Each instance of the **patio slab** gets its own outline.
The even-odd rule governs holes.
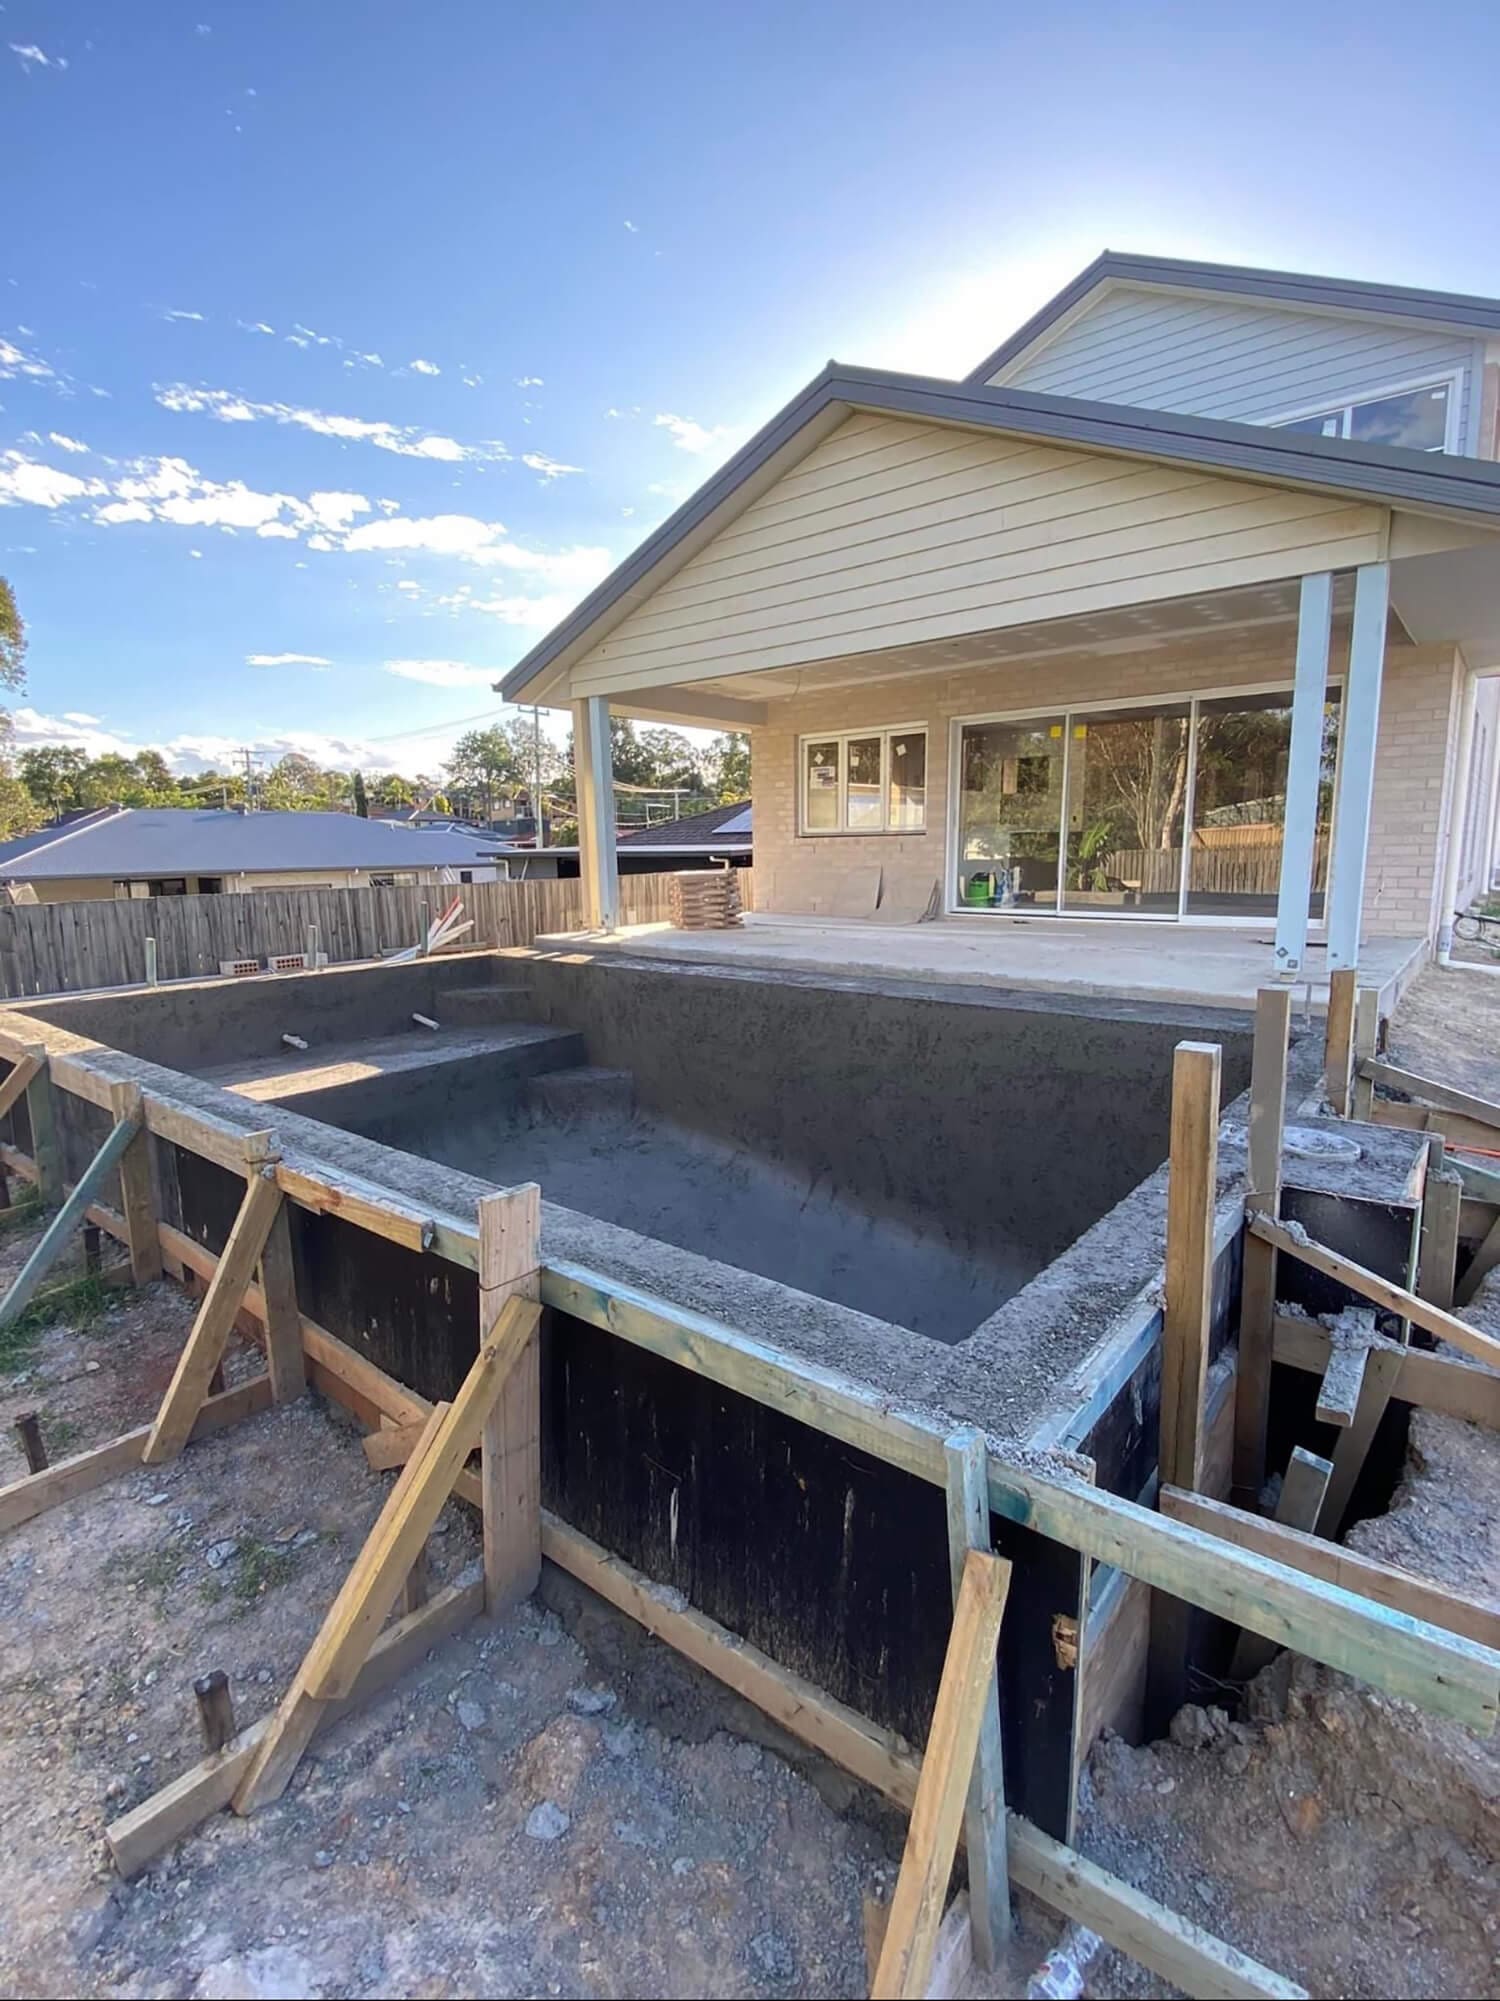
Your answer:
[[[612,934],[576,932],[538,936],[535,949],[613,952],[698,965],[720,963],[774,970],[879,976],[1252,1010],[1257,988],[1273,981],[1273,928],[1241,930],[1102,920],[1048,922],[986,913],[897,926],[868,921],[750,913],[739,931],[679,932],[664,924],[627,926]],[[1385,1013],[1425,962],[1427,946],[1421,938],[1374,938],[1362,946],[1361,983],[1379,985]],[[1308,954],[1312,1009],[1327,1011],[1326,950],[1317,944]],[[1309,980],[1296,987],[1299,1003],[1307,1000]]]

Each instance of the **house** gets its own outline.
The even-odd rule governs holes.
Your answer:
[[[252,812],[219,810],[109,808],[0,846],[0,881],[13,895],[28,885],[40,902],[203,893],[232,893],[271,888],[359,887],[496,880],[496,866],[482,855],[483,840],[476,832],[403,827],[333,812]]]
[[[616,869],[619,876],[664,873],[725,863],[738,868],[752,865],[752,809],[750,801],[740,801],[619,834],[616,846]],[[510,879],[577,879],[580,874],[580,848],[550,846],[543,850],[502,846],[490,851]]]
[[[1494,857],[1500,603],[1500,300],[1107,252],[960,382],[830,364],[503,679],[507,700],[572,706],[589,916],[612,929],[615,909],[609,715],[749,731],[755,772],[757,913],[826,913],[854,871],[917,910],[935,886],[951,921],[980,928],[1000,913],[1044,925],[1130,922],[1274,930],[1277,973],[1356,965],[1364,938],[1444,945],[1454,909],[1489,881]]]

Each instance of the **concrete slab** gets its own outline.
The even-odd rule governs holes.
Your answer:
[[[766,969],[885,976],[1098,997],[1135,999],[1237,1009],[1253,1009],[1256,990],[1272,980],[1272,928],[1235,929],[1102,920],[1051,921],[978,913],[896,928],[857,921],[747,912],[742,930],[682,933],[662,924],[630,926],[608,935],[581,932],[537,937],[537,951],[620,952],[692,964],[719,963]],[[1426,960],[1426,943],[1419,938],[1375,938],[1363,946],[1362,979],[1381,988],[1382,1012],[1388,1012]],[[1310,953],[1313,1009],[1327,1011],[1326,954],[1320,946]]]

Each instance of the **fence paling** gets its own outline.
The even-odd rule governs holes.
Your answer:
[[[479,946],[528,946],[539,934],[576,929],[583,924],[582,884],[576,879],[357,888],[269,889],[240,894],[100,900],[0,907],[0,997],[12,999],[142,983],[145,977],[147,936],[156,939],[158,977],[164,981],[214,977],[225,959],[256,959],[305,950],[308,924],[318,925],[320,947],[332,964],[379,957],[383,951],[415,943],[425,902],[430,917],[455,889],[474,925],[466,938]],[[644,874],[621,879],[621,918],[625,924],[668,920],[669,877]],[[742,870],[739,883],[747,906],[752,902],[751,870]]]

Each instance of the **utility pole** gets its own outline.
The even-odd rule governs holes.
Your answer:
[[[535,842],[538,851],[546,847],[544,804],[542,786],[542,762],[540,706],[535,704],[532,709],[533,721],[533,811],[536,829]]]
[[[247,812],[256,811],[256,790],[259,776],[254,753],[250,747],[243,747],[240,753],[244,763],[245,779],[245,803]]]

